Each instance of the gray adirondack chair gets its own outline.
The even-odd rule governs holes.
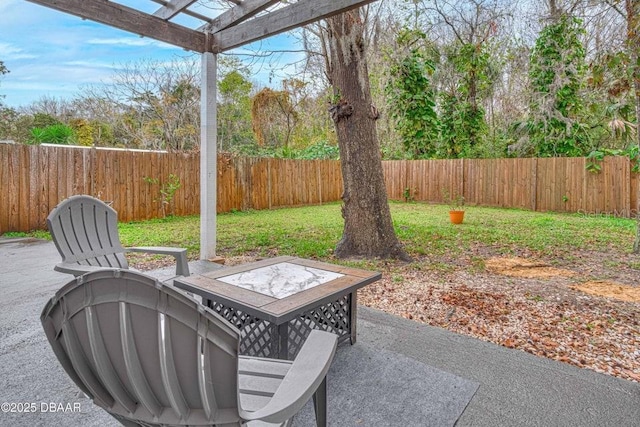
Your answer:
[[[124,248],[120,241],[117,226],[117,214],[115,210],[100,200],[86,195],[76,195],[64,200],[52,210],[47,219],[47,224],[56,247],[62,258],[62,262],[56,265],[54,270],[79,276],[90,271],[106,268],[129,268],[125,255],[127,251],[172,255],[176,261],[176,275],[189,276],[189,270],[186,249],[167,247],[132,247]]]
[[[216,313],[203,306],[179,290],[140,273],[128,270],[100,270],[76,278],[61,288],[42,310],[41,321],[48,340],[64,369],[82,391],[101,407],[126,426],[287,426],[294,415],[313,397],[317,426],[326,426],[326,375],[336,350],[337,335],[321,331],[313,330],[294,361],[238,356],[240,331]]]

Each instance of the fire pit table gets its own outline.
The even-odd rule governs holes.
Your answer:
[[[221,269],[204,274],[175,278],[174,285],[202,297],[203,303],[217,312],[241,330],[240,352],[245,355],[285,359],[293,359],[311,330],[320,329],[337,334],[340,341],[350,340],[352,345],[356,339],[357,289],[381,279],[380,273],[293,257],[278,257]]]

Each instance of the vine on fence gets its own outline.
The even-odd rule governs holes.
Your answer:
[[[413,196],[417,193],[417,189],[413,189],[409,187],[406,187],[403,191],[403,197],[406,203],[410,202],[415,201],[415,197]]]
[[[639,147],[634,145],[626,149],[607,149],[593,150],[587,157],[586,169],[590,172],[598,174],[602,170],[601,162],[604,161],[605,156],[628,156],[632,163],[631,172],[636,173],[640,173],[640,152]]]
[[[161,209],[163,217],[167,218],[167,209],[169,212],[169,216],[173,216],[175,213],[175,207],[173,203],[176,191],[181,187],[180,179],[177,175],[169,174],[168,178],[165,182],[161,182],[158,178],[143,177],[143,180],[149,184],[154,185],[160,185],[159,194],[160,192]],[[157,197],[154,202],[158,201]]]

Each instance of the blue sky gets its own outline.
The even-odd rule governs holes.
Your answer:
[[[11,72],[0,79],[0,95],[5,95],[4,104],[13,107],[25,106],[45,96],[69,99],[80,93],[84,85],[98,85],[108,83],[118,71],[130,63],[148,59],[162,61],[193,54],[167,44],[112,28],[22,0],[0,0],[0,59]],[[292,36],[280,35],[250,46],[255,49],[298,49]],[[256,82],[273,87],[279,86],[279,80],[284,74],[280,71],[269,85],[269,66],[254,67],[252,77]],[[288,64],[300,58],[301,54],[278,56],[278,63]],[[160,6],[151,1],[129,0],[129,5],[140,4],[154,9]]]

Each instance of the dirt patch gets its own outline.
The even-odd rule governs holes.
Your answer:
[[[573,271],[551,267],[549,265],[539,261],[533,261],[518,257],[510,258],[495,257],[485,261],[485,266],[488,271],[495,274],[517,277],[528,278],[541,278],[564,277],[570,277],[576,274]]]
[[[619,283],[607,281],[590,281],[588,282],[577,285],[570,286],[570,288],[576,290],[592,295],[607,297],[628,302],[640,302],[640,288],[621,284]]]

